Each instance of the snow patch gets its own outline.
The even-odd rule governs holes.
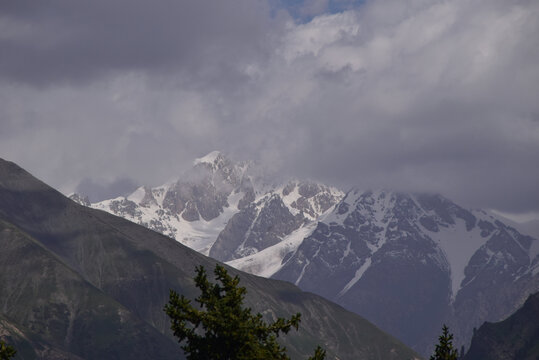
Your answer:
[[[299,193],[299,185],[296,183],[294,183],[294,189],[289,193],[285,196],[282,196],[282,200],[291,213],[291,214],[296,215],[299,213],[299,210],[293,207],[292,206],[293,203],[298,200],[301,196]],[[283,194],[282,193],[284,187],[281,189],[279,189],[279,193]]]
[[[144,188],[139,188],[127,198],[121,197],[92,204],[91,207],[109,212],[123,217],[128,220],[159,231],[165,235],[175,239],[181,243],[207,256],[211,247],[215,242],[219,233],[223,230],[230,218],[239,211],[237,207],[238,202],[242,198],[243,193],[232,193],[228,199],[229,207],[224,208],[219,216],[209,221],[201,219],[193,222],[186,221],[162,208],[162,200],[166,191],[164,187],[160,188],[152,189],[152,194],[158,194],[158,204],[155,203],[148,207],[137,207],[134,213],[116,213],[112,210],[115,204],[121,205],[127,200],[132,201],[138,204],[144,196],[145,192]]]
[[[304,239],[312,234],[312,233],[316,228],[317,223],[313,222],[296,230],[287,236],[279,243],[249,256],[233,260],[225,263],[235,268],[252,274],[269,278],[284,266],[283,261],[284,257],[291,252],[295,252]]]
[[[135,191],[127,197],[127,199],[136,203],[136,204],[140,204],[144,197],[146,193],[146,192],[143,186],[142,186],[138,188]]]
[[[234,193],[229,196],[228,201],[230,206],[223,209],[223,212],[217,217],[209,221],[201,220],[191,222],[183,221],[179,222],[177,228],[183,239],[177,237],[176,239],[185,245],[207,256],[211,247],[213,246],[220,232],[224,229],[230,218],[238,212],[237,204],[243,195],[242,193]]]
[[[348,292],[348,290],[358,282],[361,278],[367,269],[370,267],[371,263],[371,258],[367,258],[363,264],[357,269],[355,274],[353,278],[348,282],[342,290],[338,293],[337,298],[341,297]]]
[[[295,282],[295,285],[298,286],[302,279],[305,273],[306,269],[310,263],[310,259],[306,259],[306,263],[303,267],[301,272],[298,278]],[[313,259],[317,257],[320,251],[320,246],[315,253],[312,258]]]
[[[339,263],[342,264],[343,260],[347,257],[348,257],[351,251],[351,241],[348,241],[347,245],[342,257],[340,258]]]
[[[485,244],[488,239],[480,236],[481,230],[477,226],[467,232],[465,221],[457,217],[455,225],[447,228],[440,227],[438,232],[434,232],[424,229],[425,233],[435,241],[441,249],[447,260],[450,268],[452,299],[454,300],[460,288],[465,277],[464,270],[473,255],[481,246]]]
[[[213,164],[221,153],[218,151],[213,151],[208,154],[200,158],[195,159],[193,163],[193,165],[197,165],[202,163]]]
[[[341,201],[336,204],[331,210],[332,211],[327,212],[320,217],[320,221],[324,223],[329,224],[334,223],[338,225],[343,225],[345,219],[348,217],[349,213],[355,210],[356,204],[359,198],[363,193],[362,191],[358,190],[352,190],[345,194]],[[337,213],[341,206],[347,206],[347,211],[341,214]]]

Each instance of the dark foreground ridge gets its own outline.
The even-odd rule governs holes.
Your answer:
[[[215,267],[216,261],[199,254],[171,239],[135,224],[107,213],[80,206],[32,176],[15,164],[0,159],[0,334],[18,349],[19,358],[77,359],[176,359],[181,351],[169,328],[169,320],[163,310],[171,288],[191,298],[196,295],[193,279],[195,266]],[[293,359],[307,358],[318,343],[328,350],[328,359],[402,359],[419,358],[417,354],[364,319],[318,296],[303,292],[289,283],[261,278],[229,269],[230,274],[239,274],[242,284],[248,289],[247,304],[271,319],[277,317],[288,317],[298,312],[302,313],[301,331],[287,335],[285,345]]]
[[[463,360],[478,360],[485,359],[496,360],[509,359],[532,360],[539,359],[539,293],[535,293],[528,298],[522,308],[505,320],[497,323],[485,323],[479,328],[474,336],[469,350]]]

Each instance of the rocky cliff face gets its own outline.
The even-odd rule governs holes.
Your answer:
[[[250,204],[233,216],[219,235],[209,253],[210,256],[222,261],[228,261],[244,258],[280,243],[289,235],[300,228],[316,220],[338,202],[342,196],[341,192],[331,187],[309,182],[291,182],[286,185],[269,192],[260,197],[257,201]]]
[[[334,188],[311,182],[292,181],[284,185],[269,185],[251,175],[249,163],[234,163],[220,152],[214,152],[194,161],[192,169],[175,182],[154,188],[141,187],[129,196],[88,204],[81,195],[73,194],[71,199],[83,205],[103,210],[122,217],[173,238],[193,249],[222,261],[228,261],[248,256],[280,242],[289,234],[308,223],[317,220],[319,216],[337,203],[343,196],[342,192]]]
[[[539,293],[535,293],[528,298],[522,307],[508,318],[498,323],[484,323],[474,334],[469,351],[466,353],[465,360],[480,360],[484,359],[497,360],[513,359],[534,360],[539,358],[539,320]]]
[[[195,160],[192,169],[179,180],[174,182],[153,188],[142,186],[129,196],[104,201],[89,205],[94,208],[103,210],[122,217],[173,238],[190,247],[202,253],[207,254],[213,243],[232,215],[252,202],[255,197],[255,190],[248,172],[249,163],[234,163],[222,154],[218,152],[213,152],[202,158]],[[84,204],[80,195],[76,194],[70,197],[79,203]]]
[[[272,277],[294,283],[305,290],[320,294],[366,317],[385,330],[404,340],[408,344],[427,354],[436,340],[434,335],[443,322],[449,323],[459,345],[471,337],[473,327],[478,326],[485,320],[502,318],[518,307],[529,293],[539,289],[539,271],[537,249],[537,240],[519,233],[484,212],[471,212],[438,195],[392,193],[384,191],[373,192],[353,190],[336,206],[334,211],[321,220],[312,234],[303,240],[297,250]]]

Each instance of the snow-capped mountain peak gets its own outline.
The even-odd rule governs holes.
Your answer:
[[[167,235],[192,248],[242,270],[259,275],[290,281],[303,289],[324,296],[362,315],[421,352],[432,344],[432,336],[445,321],[453,330],[457,344],[462,344],[470,338],[473,328],[485,321],[499,320],[518,307],[530,293],[539,291],[539,240],[523,235],[491,212],[480,210],[468,210],[437,194],[407,193],[384,190],[363,190],[354,188],[345,193],[338,189],[312,181],[293,180],[275,185],[254,171],[249,162],[237,163],[216,151],[194,161],[192,170],[177,180],[158,187],[141,187],[128,196],[104,201],[90,206],[108,211]],[[86,204],[83,197],[73,196],[74,200]]]
[[[201,163],[214,164],[219,157],[223,157],[220,151],[212,151],[204,156],[196,159],[193,161],[193,165],[197,165]]]
[[[140,187],[128,196],[103,201],[91,205],[92,207],[104,210],[123,217],[174,238],[198,251],[207,254],[213,243],[228,221],[245,203],[249,203],[254,197],[252,186],[246,172],[246,163],[235,163],[220,152],[215,151],[195,161],[193,167],[179,179],[157,187],[152,188],[145,186]]]
[[[280,242],[293,232],[316,220],[342,198],[343,193],[338,189],[313,182],[291,181],[283,185],[269,186],[263,179],[257,180],[250,174],[251,162],[234,162],[221,152],[214,151],[194,161],[192,169],[177,180],[154,188],[142,186],[129,195],[92,204],[92,207],[111,212],[174,238],[200,252],[227,260],[255,253]],[[236,238],[236,248],[229,250],[236,254],[229,258],[221,248],[235,246],[229,241],[225,241],[227,234]],[[233,225],[242,221],[253,222],[246,229],[239,230]]]
[[[367,317],[387,331],[420,348],[429,344],[424,337],[424,329],[434,330],[443,321],[456,327],[455,336],[460,341],[468,339],[474,326],[478,326],[487,319],[493,320],[505,315],[519,304],[514,298],[496,295],[496,289],[500,287],[509,293],[523,293],[525,298],[529,293],[539,290],[539,259],[536,251],[539,241],[524,235],[484,212],[467,210],[438,194],[413,194],[385,191],[364,191],[353,189],[327,214],[321,217],[315,229],[301,243],[292,255],[286,258],[281,267],[272,277],[293,282],[305,290],[317,293]],[[414,326],[410,326],[408,319],[414,319]],[[488,309],[476,310],[486,305]]]

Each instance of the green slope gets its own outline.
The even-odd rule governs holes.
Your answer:
[[[169,331],[169,323],[162,309],[167,300],[170,287],[192,298],[197,294],[192,281],[195,266],[202,265],[212,270],[216,261],[199,254],[173,240],[122,219],[103,212],[79,206],[12,163],[0,160],[0,220],[3,220],[0,241],[5,250],[0,257],[1,286],[0,311],[17,324],[37,334],[44,342],[87,359],[175,358],[177,347]],[[304,293],[291,284],[265,279],[231,270],[232,274],[239,274],[243,285],[248,288],[248,304],[269,318],[277,316],[289,316],[299,311],[303,314],[300,332],[286,336],[286,345],[294,358],[306,358],[318,342],[327,348],[331,358],[337,355],[339,359],[407,359],[419,356],[397,340],[384,333],[362,318],[332,303],[312,294]]]

